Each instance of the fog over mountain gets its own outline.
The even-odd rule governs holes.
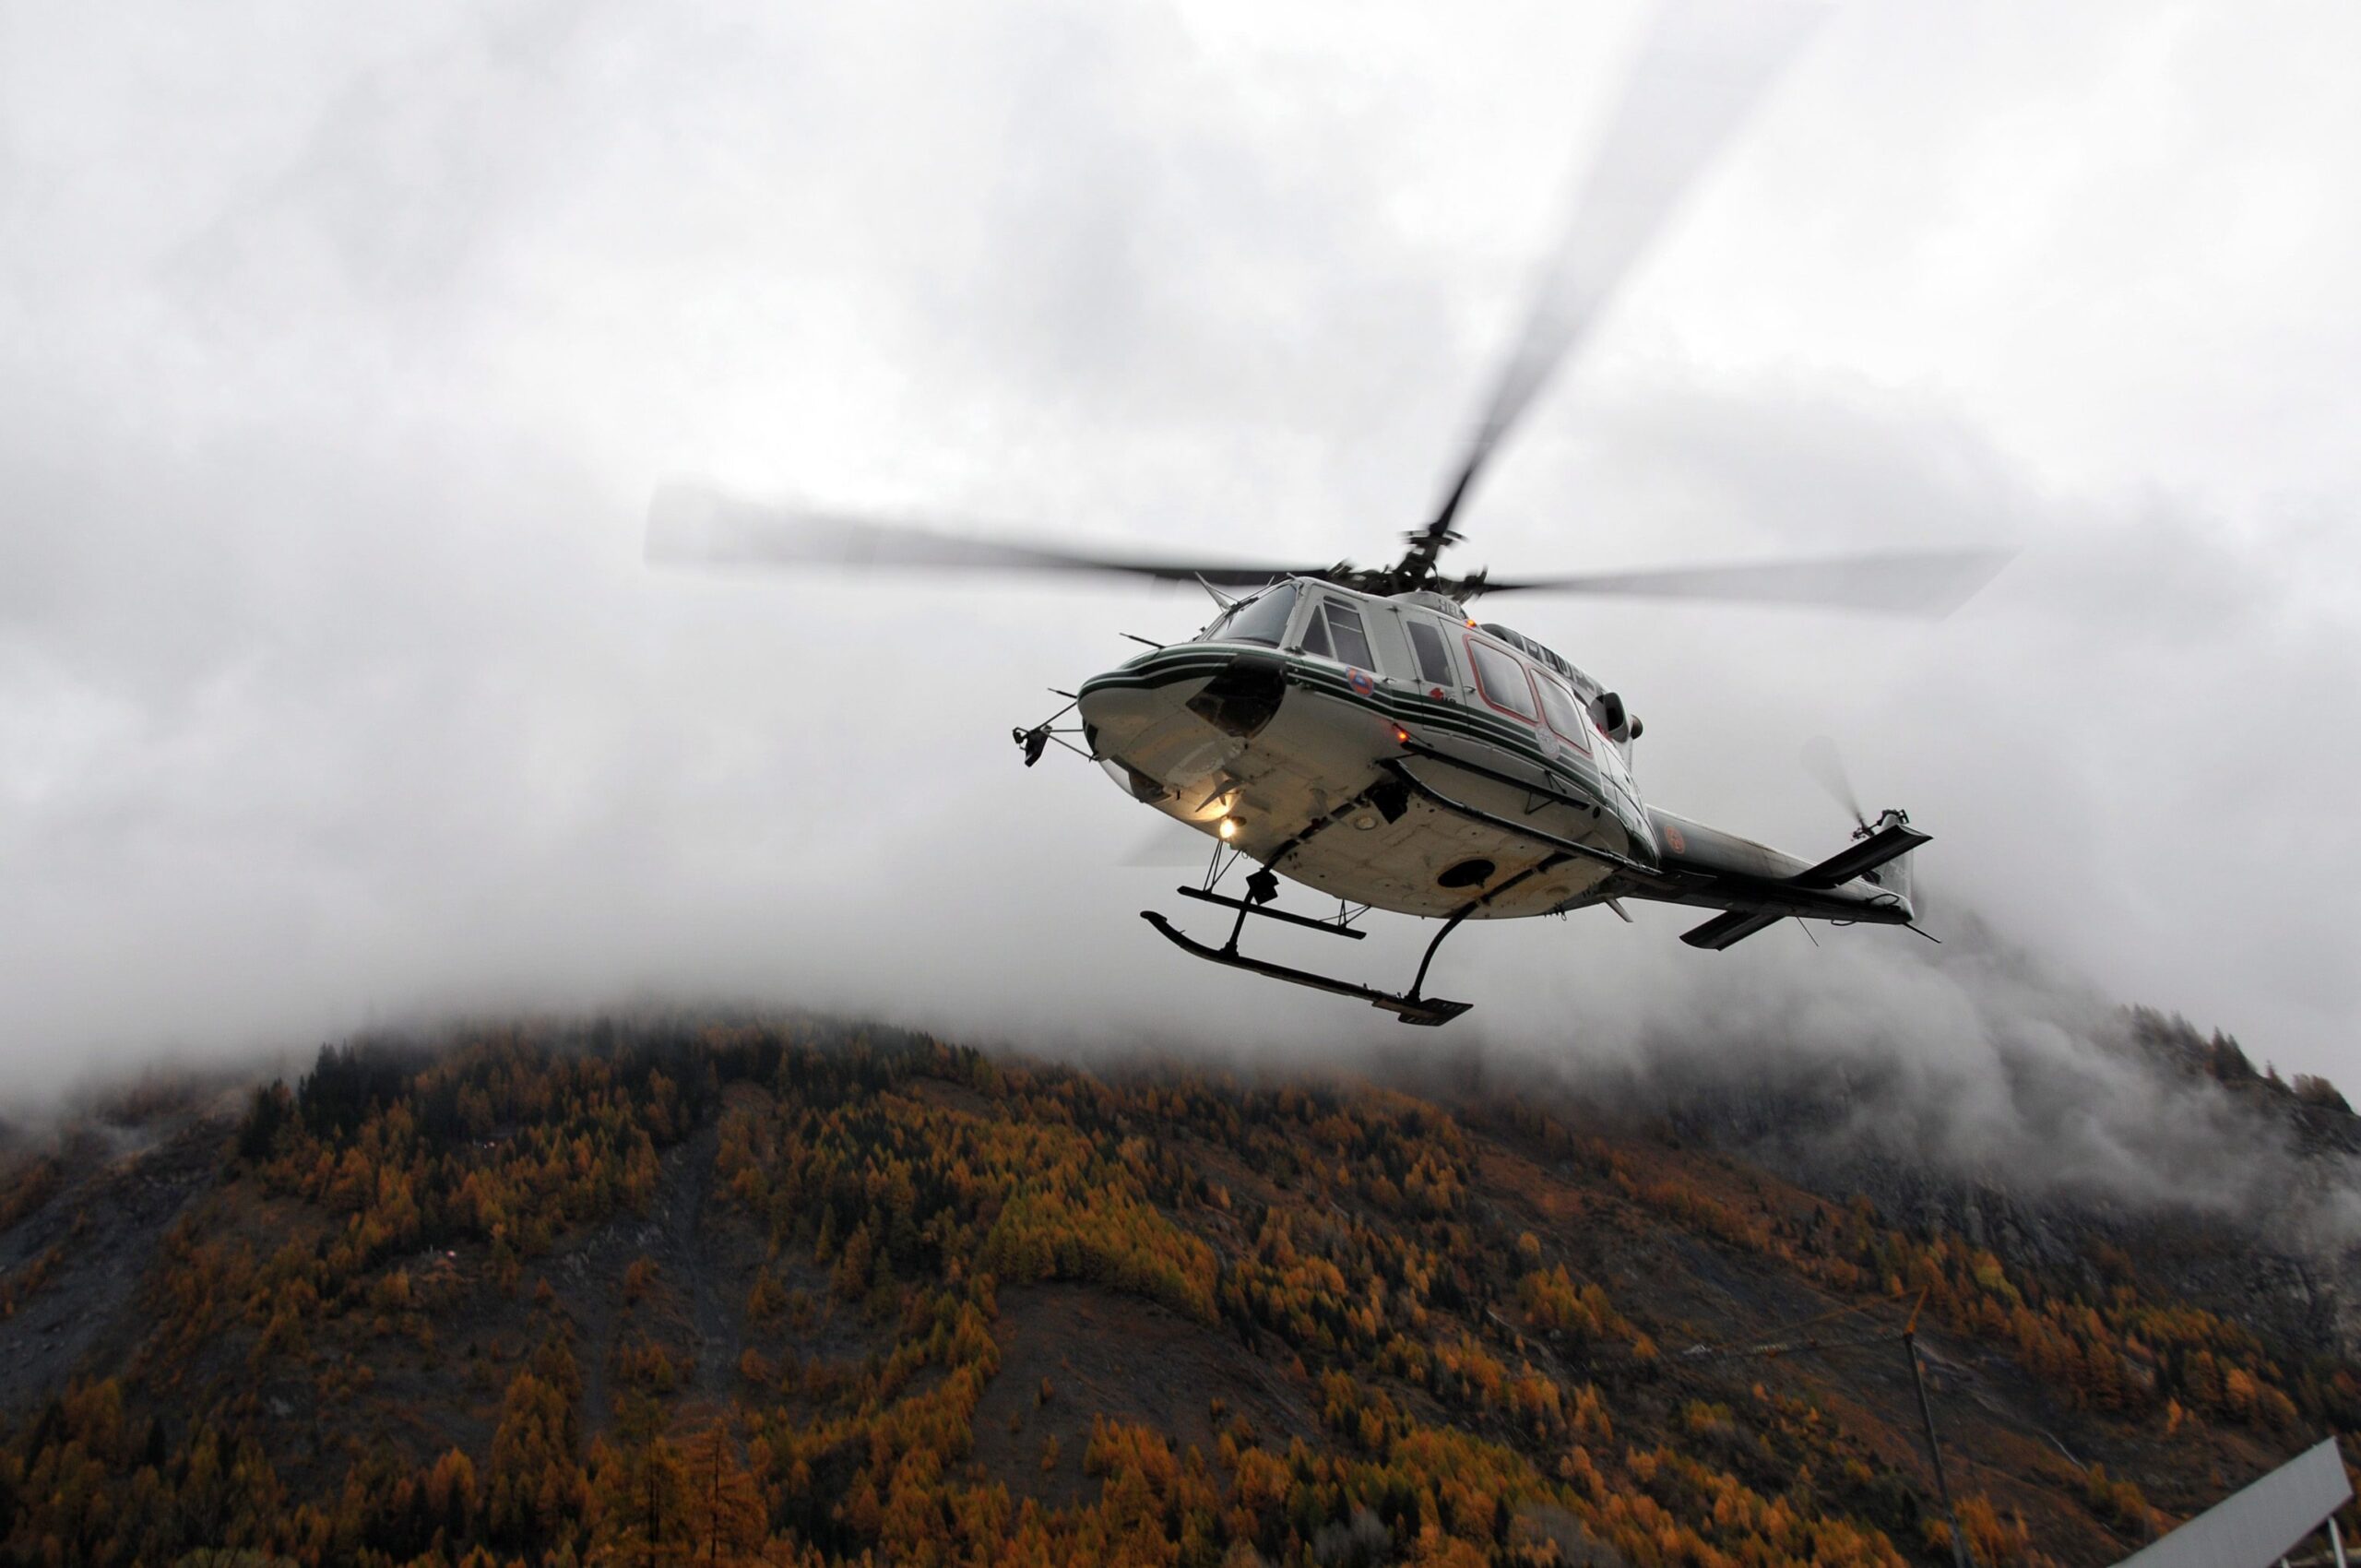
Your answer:
[[[375,1019],[673,997],[777,999],[1012,1033],[1085,1054],[1143,1047],[1242,1059],[1375,1061],[1405,1046],[1390,1018],[1184,962],[1135,921],[1177,873],[1121,864],[1147,817],[1071,757],[1022,770],[1005,738],[1145,636],[1186,636],[1205,613],[1192,595],[654,573],[639,557],[647,493],[673,473],[851,505],[921,507],[1106,542],[1372,558],[1428,510],[1641,14],[1631,7],[1489,6],[1441,36],[1430,7],[1290,12],[1038,4],[752,16],[728,6],[432,6],[366,19],[266,6],[9,13],[0,81],[0,1091],[27,1096],[160,1051],[299,1051]],[[1896,1089],[1932,1148],[1999,1164],[2038,1149],[2073,1181],[2211,1181],[2166,1142],[2200,1101],[2153,1100],[2095,1044],[2119,998],[2234,1030],[2259,1063],[2355,1079],[2352,787],[2361,617],[2361,113],[2344,79],[2361,18],[2331,4],[1951,7],[1905,0],[1836,14],[1470,504],[1461,564],[1538,570],[2000,540],[2023,553],[1968,610],[1936,626],[1762,611],[1529,602],[1494,610],[1608,679],[1648,721],[1638,773],[1651,799],[1806,852],[1846,832],[1795,759],[1805,736],[1836,736],[1870,804],[1903,803],[1938,839],[1923,858],[1937,934],[1964,936],[1967,910],[2070,982],[1929,957],[1906,932],[1774,931],[1722,956],[1681,948],[1672,910],[1462,932],[1434,981],[1478,1009],[1418,1049],[1594,1081],[1831,1061]],[[1426,933],[1394,921],[1351,957],[1374,979],[1406,970]],[[2060,1083],[2100,1110],[2071,1129],[2039,1119]]]

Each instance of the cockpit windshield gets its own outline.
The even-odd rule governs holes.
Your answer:
[[[1204,633],[1204,640],[1243,641],[1275,647],[1281,644],[1299,595],[1295,582],[1287,580],[1228,610]]]

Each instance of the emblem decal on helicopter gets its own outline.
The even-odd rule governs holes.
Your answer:
[[[1375,683],[1373,677],[1367,671],[1356,668],[1348,671],[1347,683],[1356,694],[1366,696],[1373,693]]]
[[[1667,822],[1661,825],[1666,846],[1675,854],[1686,854],[1686,846],[1684,837],[1678,826]]]

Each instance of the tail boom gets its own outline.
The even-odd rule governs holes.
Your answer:
[[[1703,949],[1722,950],[1789,917],[1841,922],[1910,925],[1916,918],[1911,895],[1910,856],[1932,837],[1909,826],[1906,814],[1892,809],[1862,829],[1848,847],[1814,863],[1722,830],[1650,807],[1649,815],[1661,850],[1657,866],[1646,876],[1615,875],[1579,901],[1584,906],[1608,897],[1628,897],[1721,910],[1715,917],[1684,933],[1682,941]]]

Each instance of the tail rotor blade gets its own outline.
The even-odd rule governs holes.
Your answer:
[[[1807,741],[1800,751],[1803,765],[1823,790],[1866,831],[1868,819],[1834,741],[1824,735],[1816,735]]]
[[[1804,742],[1800,754],[1803,765],[1832,800],[1853,817],[1862,835],[1869,833],[1869,822],[1835,742],[1827,735],[1816,735]],[[1932,907],[1926,885],[1910,862],[1914,856],[1905,856],[1883,873],[1887,886],[1901,893],[1909,901],[1916,920],[1922,921]]]

